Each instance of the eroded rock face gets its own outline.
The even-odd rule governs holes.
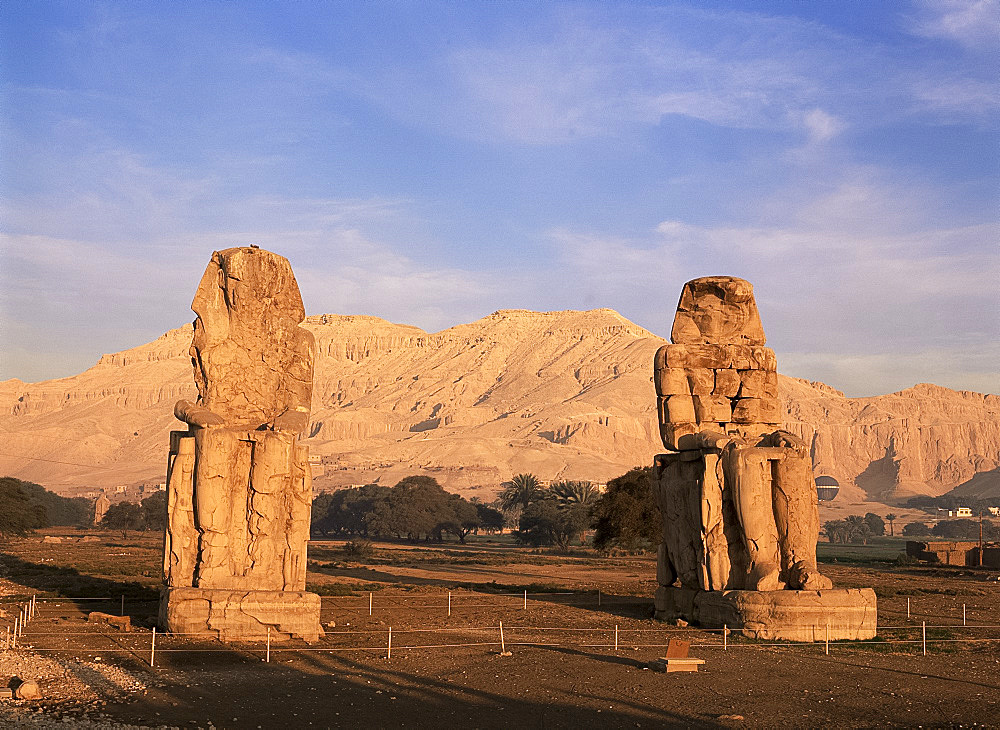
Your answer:
[[[172,432],[167,480],[168,520],[164,557],[165,592],[160,617],[168,630],[212,635],[221,638],[263,638],[271,626],[275,638],[294,636],[315,640],[319,632],[318,600],[309,599],[302,610],[291,611],[288,606],[304,600],[306,553],[310,521],[311,483],[307,449],[297,439],[308,423],[313,371],[313,336],[299,325],[304,319],[303,305],[288,261],[273,253],[249,246],[214,253],[191,306],[197,314],[191,350],[198,400],[177,402],[174,414],[190,426],[186,432]],[[237,598],[254,611],[226,605]],[[201,612],[207,600],[213,611]]]
[[[808,448],[798,437],[779,429],[776,359],[766,343],[750,282],[728,277],[708,277],[685,284],[673,328],[675,342],[659,348],[654,365],[662,441],[672,453],[656,456],[654,476],[657,502],[664,517],[663,542],[658,573],[661,585],[708,591],[739,590],[763,591],[829,589],[832,584],[817,571],[815,549],[819,526],[816,494]]]

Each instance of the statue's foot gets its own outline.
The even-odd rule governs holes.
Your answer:
[[[826,590],[832,588],[832,581],[828,578],[819,573],[818,569],[814,567],[810,568],[801,563],[797,563],[791,568],[789,579],[789,585],[795,589],[804,590]]]
[[[762,563],[754,566],[750,573],[748,583],[748,590],[765,591],[775,591],[784,589],[785,585],[779,578],[779,570],[776,565],[768,563]]]

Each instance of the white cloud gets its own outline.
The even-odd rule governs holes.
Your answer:
[[[803,114],[803,124],[806,130],[808,142],[812,144],[822,144],[834,138],[844,130],[845,126],[841,120],[817,107]]]
[[[926,225],[923,190],[849,178],[831,191],[785,203],[784,213],[765,225],[699,226],[676,220],[662,222],[651,235],[630,241],[562,231],[553,234],[569,281],[600,283],[606,306],[615,307],[649,329],[666,334],[681,285],[693,277],[721,274],[740,276],[753,282],[771,345],[790,356],[782,371],[801,377],[824,380],[850,394],[873,394],[928,381],[951,386],[997,391],[1000,386],[995,344],[1000,338],[1000,293],[995,284],[1000,265],[1000,225],[989,223],[938,229]]]
[[[953,59],[937,60],[900,52],[891,46],[845,36],[819,24],[798,19],[736,11],[710,11],[674,6],[653,9],[622,5],[613,14],[593,9],[555,9],[543,32],[530,25],[492,41],[468,43],[418,68],[398,68],[351,81],[352,88],[379,103],[391,114],[461,136],[533,144],[561,144],[585,138],[619,135],[633,129],[655,126],[670,116],[688,117],[722,127],[793,132],[804,128],[811,144],[832,140],[848,126],[868,127],[917,114],[976,120],[996,107],[995,75]],[[934,23],[971,34],[981,18],[990,19],[994,4],[979,9],[933,15]]]
[[[912,26],[914,33],[928,37],[950,40],[969,48],[980,50],[995,50],[1000,48],[1000,3],[995,0],[922,0]]]

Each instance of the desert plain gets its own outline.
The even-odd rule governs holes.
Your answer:
[[[579,547],[568,555],[514,547],[505,536],[471,538],[467,546],[377,543],[371,555],[357,556],[341,541],[312,541],[309,550],[308,589],[322,594],[325,635],[318,643],[272,644],[269,658],[265,642],[224,643],[158,636],[154,667],[149,662],[162,552],[159,535],[94,532],[95,541],[80,542],[81,531],[51,529],[58,543],[38,535],[14,540],[0,559],[4,611],[15,605],[13,596],[37,593],[43,599],[18,648],[3,653],[4,666],[40,681],[43,700],[0,703],[0,717],[7,726],[155,727],[406,727],[429,726],[565,728],[598,724],[608,727],[992,726],[1000,710],[1000,575],[995,571],[910,565],[897,559],[903,543],[890,537],[857,547],[820,544],[821,569],[840,587],[875,586],[879,602],[879,634],[873,642],[800,644],[749,641],[651,620],[656,557],[648,555],[603,556]],[[677,637],[691,642],[691,654],[706,661],[698,673],[660,674],[647,667]],[[129,633],[85,620],[90,610],[119,614],[123,606],[134,628]],[[498,628],[502,620],[508,656],[501,656]],[[390,658],[386,649],[389,627],[394,635]]]

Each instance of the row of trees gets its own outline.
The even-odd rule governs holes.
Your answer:
[[[498,531],[504,527],[504,516],[501,512],[478,501],[470,501],[444,490],[435,479],[425,476],[412,476],[403,479],[391,488],[374,484],[322,494],[314,499],[312,511],[312,530],[323,535],[354,535],[366,537],[393,537],[414,540],[443,540],[446,533],[464,542],[469,533],[481,530]]]
[[[857,543],[866,544],[871,537],[885,536],[885,521],[879,516],[870,512],[863,517],[855,515],[849,516],[842,520],[826,521],[823,526],[823,532],[831,543]],[[895,515],[891,515],[894,520]]]
[[[92,518],[92,507],[90,501],[84,498],[65,498],[50,492],[40,485],[10,477],[2,477],[0,481],[0,539],[10,535],[20,535],[37,528],[66,525],[88,525]]]
[[[902,531],[903,535],[915,537],[933,536],[946,539],[967,540],[979,540],[980,523],[978,519],[958,518],[960,519],[942,520],[930,526],[922,522],[912,522],[904,526]],[[982,535],[984,540],[991,541],[1000,539],[1000,527],[995,523],[989,520],[982,520]]]
[[[554,545],[566,550],[574,537],[579,535],[582,543],[584,529],[595,529],[594,546],[603,551],[616,547],[631,550],[650,548],[658,543],[661,528],[659,514],[653,502],[650,479],[652,468],[635,468],[609,482],[603,495],[591,483],[575,481],[557,482],[544,489],[532,474],[520,474],[507,483],[498,501],[502,509],[509,513],[519,513],[517,537],[521,542],[535,546]]]
[[[313,502],[312,531],[324,536],[392,537],[413,540],[441,540],[451,535],[462,543],[471,532],[499,532],[505,526],[515,527],[518,542],[536,547],[553,545],[566,550],[575,539],[583,540],[587,529],[595,529],[595,545],[602,550],[619,547],[632,550],[653,547],[659,540],[659,517],[652,499],[650,480],[651,468],[636,468],[610,482],[603,496],[592,483],[581,481],[560,481],[543,488],[537,477],[529,473],[518,474],[505,484],[496,501],[489,505],[446,492],[433,478],[422,476],[407,477],[392,487],[372,484],[319,495]]]
[[[101,526],[110,529],[120,531],[125,540],[129,531],[161,530],[165,529],[167,512],[166,497],[166,492],[157,492],[137,503],[125,501],[110,505],[101,522]]]

